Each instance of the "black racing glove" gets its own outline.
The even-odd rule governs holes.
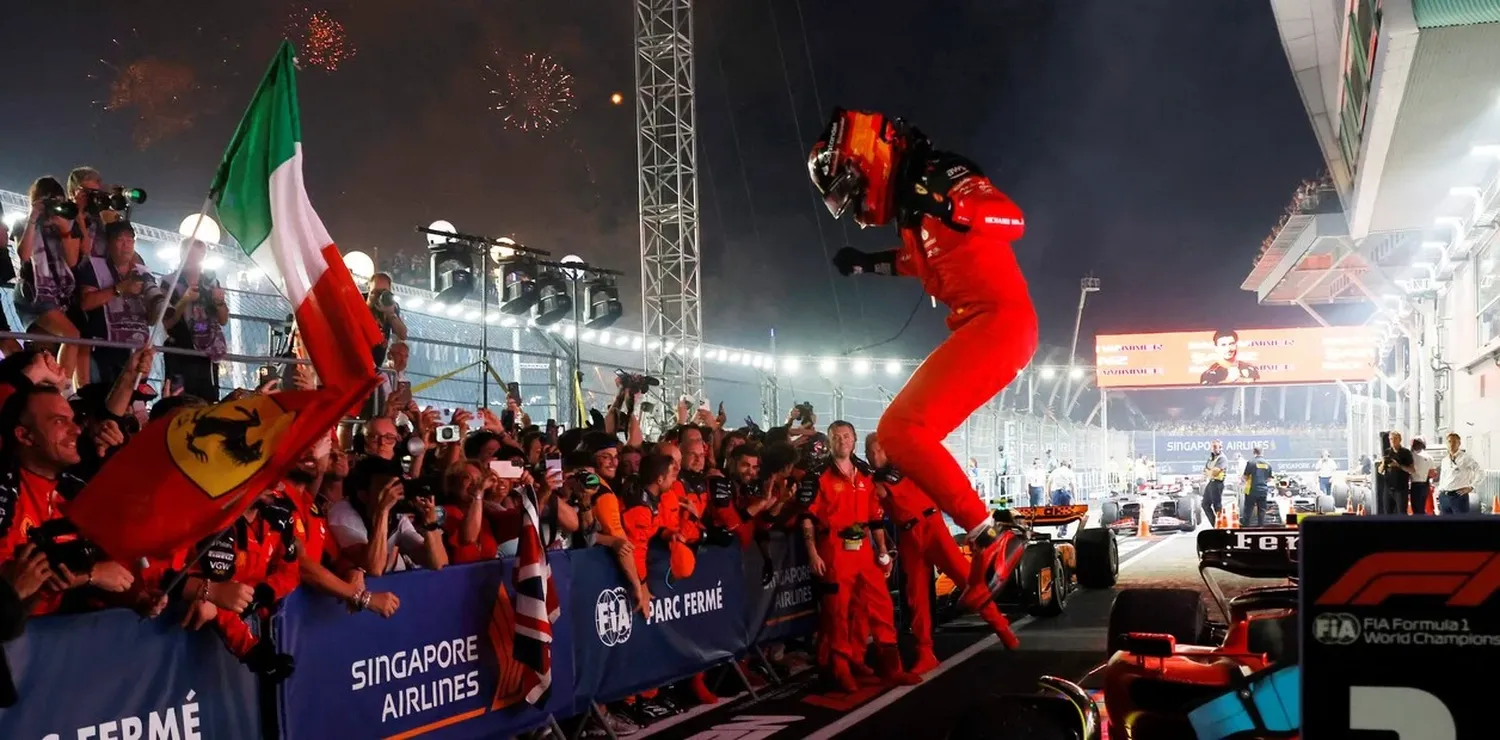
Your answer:
[[[842,275],[847,276],[858,273],[869,273],[887,275],[896,275],[895,267],[897,252],[893,250],[884,252],[868,253],[849,247],[844,247],[837,252],[833,259],[833,263]]]

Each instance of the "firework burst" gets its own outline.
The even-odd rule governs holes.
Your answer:
[[[497,49],[494,61],[484,66],[482,74],[490,89],[489,109],[500,114],[505,128],[526,132],[547,133],[562,125],[576,108],[572,75],[549,56],[531,53],[507,61]]]
[[[317,10],[307,7],[301,7],[294,10],[289,17],[284,34],[298,48],[298,60],[302,65],[319,68],[327,72],[335,72],[357,54],[357,48],[349,41],[343,24],[337,20],[327,10]]]
[[[157,31],[152,37],[172,38],[171,45],[144,40],[136,28],[113,38],[98,66],[87,75],[91,81],[102,86],[102,95],[94,100],[94,104],[105,116],[132,118],[132,139],[137,148],[143,150],[191,129],[201,115],[214,115],[223,105],[220,84],[238,76],[228,63],[241,44],[211,28],[199,26],[186,30]],[[171,57],[152,52],[168,46],[174,48]]]

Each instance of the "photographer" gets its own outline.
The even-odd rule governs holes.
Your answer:
[[[171,353],[164,354],[165,376],[172,380],[174,387],[213,403],[219,400],[219,375],[217,359],[228,351],[223,328],[227,323],[229,316],[224,289],[213,273],[202,270],[202,262],[208,245],[196,239],[183,242],[184,260],[177,285],[173,287],[170,302],[163,323],[167,333],[165,346],[204,352],[208,357],[182,355]]]
[[[79,265],[82,254],[81,227],[56,212],[69,205],[61,185],[52,177],[41,177],[32,184],[29,195],[32,206],[29,218],[22,227],[17,244],[17,255],[21,265],[13,297],[18,316],[26,332],[44,333],[63,338],[78,338],[81,332],[70,313],[78,286],[73,270]],[[87,362],[88,348],[77,345],[63,345],[56,355],[67,377],[80,387],[88,382]]]
[[[352,467],[344,485],[345,499],[329,509],[328,522],[343,560],[355,567],[360,567],[371,577],[407,570],[417,566],[436,570],[445,567],[448,561],[442,538],[442,526],[435,502],[431,496],[406,496],[406,485],[412,485],[414,493],[423,493],[417,483],[404,481],[400,464],[392,460],[372,456],[361,460]]]
[[[135,253],[135,229],[127,221],[115,221],[105,226],[104,235],[107,245],[107,257],[92,256],[81,262],[77,275],[81,290],[80,307],[86,317],[84,336],[122,343],[137,347],[149,343],[153,320],[164,307],[166,296],[147,267]],[[99,348],[92,350],[93,362],[101,377],[113,379],[123,372],[131,350],[124,348]]]
[[[75,220],[78,232],[83,241],[82,256],[107,257],[107,238],[105,232],[106,226],[120,219],[122,214],[110,208],[104,208],[99,198],[106,193],[100,173],[88,166],[78,166],[69,173],[66,192],[70,195],[76,208]]]
[[[1388,434],[1388,446],[1383,447],[1380,471],[1385,484],[1385,497],[1381,513],[1403,515],[1414,513],[1425,514],[1425,508],[1420,505],[1413,505],[1411,494],[1411,484],[1414,471],[1414,460],[1411,450],[1402,446],[1403,438],[1400,432],[1393,431]]]
[[[61,605],[61,592],[89,585],[111,593],[123,593],[131,587],[134,578],[128,569],[112,561],[101,562],[92,546],[63,548],[56,546],[61,537],[44,541],[40,538],[51,532],[62,534],[62,529],[46,526],[63,518],[66,495],[82,488],[83,482],[66,472],[80,462],[78,443],[81,431],[75,422],[72,408],[57,390],[43,385],[17,389],[0,407],[0,539],[0,564],[11,559],[22,545],[32,541],[47,553],[56,576],[37,596],[30,610],[34,615],[56,611]],[[71,538],[74,543],[86,545],[80,538]]]
[[[384,340],[381,344],[373,349],[374,361],[377,369],[385,364],[387,348],[393,336],[404,343],[408,337],[408,329],[401,316],[399,306],[392,291],[392,279],[388,273],[380,272],[371,277],[366,295],[367,303],[382,333]]]

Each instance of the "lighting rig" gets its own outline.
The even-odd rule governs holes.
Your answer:
[[[489,279],[492,264],[499,265],[515,259],[531,259],[550,256],[548,252],[529,248],[507,239],[459,233],[450,222],[438,221],[427,227],[417,227],[416,231],[426,235],[430,257],[430,279],[434,302],[449,305],[457,305],[475,291],[477,274],[478,301],[482,313],[487,313]],[[481,406],[489,408],[489,383],[492,379],[503,388],[504,383],[489,360],[488,326],[487,315],[480,319],[480,358],[460,371],[477,366],[481,367]],[[501,311],[506,312],[505,291],[497,291],[502,293]]]
[[[510,315],[530,314],[537,327],[547,327],[569,318],[573,323],[572,331],[564,333],[570,361],[570,390],[573,400],[576,424],[587,424],[588,412],[582,389],[580,334],[586,330],[604,330],[616,323],[623,316],[623,305],[619,298],[618,281],[621,272],[591,265],[574,255],[569,255],[556,262],[538,259],[532,254],[518,252],[501,262],[502,286],[500,293],[500,311]]]

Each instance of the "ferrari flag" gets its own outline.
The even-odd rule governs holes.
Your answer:
[[[249,397],[179,412],[148,424],[106,463],[69,507],[68,516],[85,535],[116,560],[130,561],[142,556],[165,556],[227,527],[268,487],[278,481],[302,454],[372,390],[377,382],[371,350],[382,335],[304,190],[295,70],[291,46],[283,43],[230,144],[210,190],[222,223],[255,262],[279,283],[292,306],[302,341],[323,386],[318,390]]]

